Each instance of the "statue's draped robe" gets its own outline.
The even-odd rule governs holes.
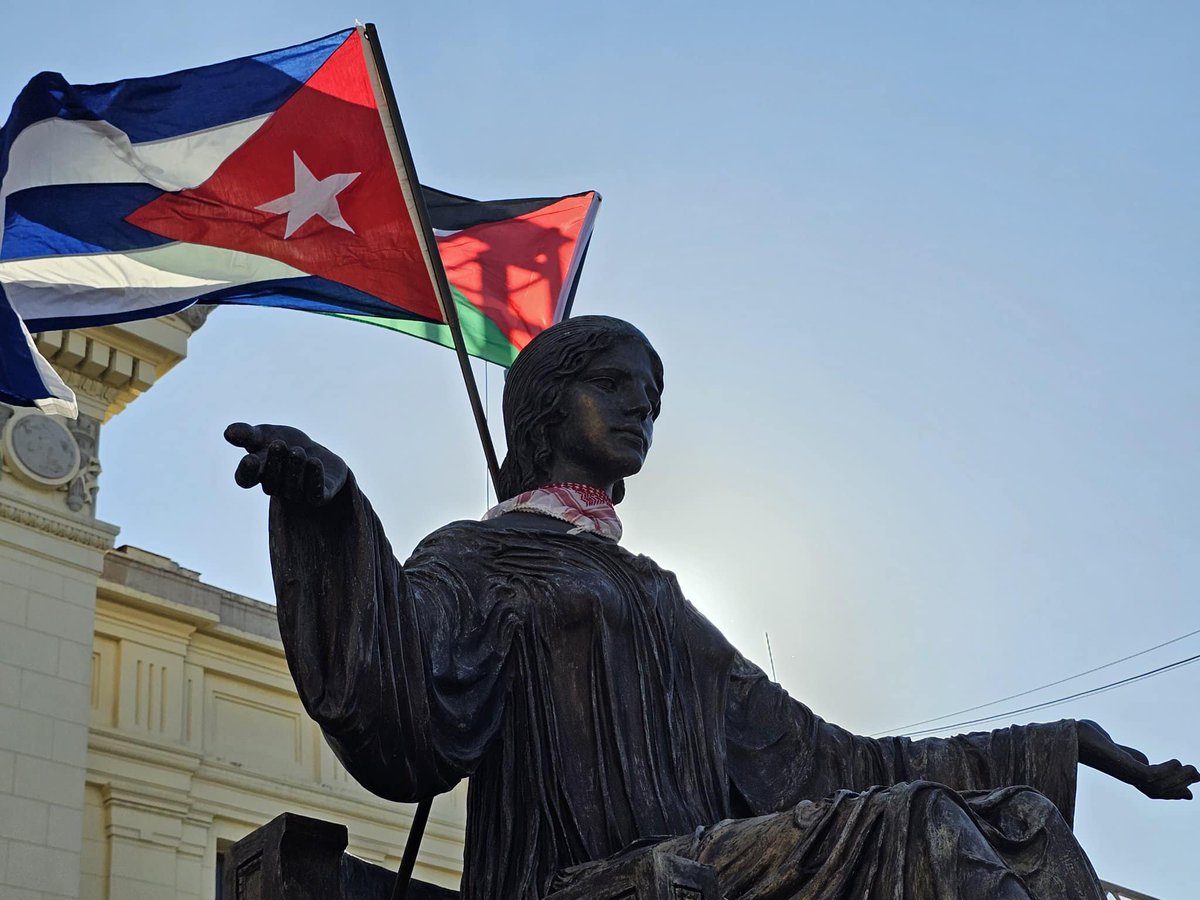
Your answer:
[[[463,894],[465,900],[532,900],[545,894],[556,871],[616,853],[636,841],[677,836],[672,849],[717,866],[726,893],[777,898],[1013,896],[1100,898],[1095,876],[1070,835],[1077,757],[1075,724],[1067,722],[923,741],[858,737],[819,718],[751,664],[685,599],[673,574],[597,536],[456,522],[427,537],[402,567],[395,559],[378,521],[351,477],[342,493],[320,510],[272,501],[271,546],[283,639],[301,699],[352,776],[381,797],[408,802],[446,790],[470,775]],[[941,784],[962,792],[1028,784],[1035,789],[964,798]],[[1012,872],[1034,887],[1029,893],[1003,893],[1020,884]]]

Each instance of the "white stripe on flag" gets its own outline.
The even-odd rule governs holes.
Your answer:
[[[6,196],[26,188],[63,184],[104,183],[145,183],[170,191],[196,186],[207,180],[221,163],[249,138],[270,116],[264,115],[160,141],[132,143],[127,134],[106,121],[47,119],[29,126],[18,134],[12,145],[8,168],[0,193]]]
[[[78,406],[74,392],[65,383],[50,363],[40,354],[30,333],[18,315],[17,319],[26,341],[39,376],[47,393],[47,397],[33,398],[34,404],[44,413],[55,414],[74,419],[78,417]]]
[[[128,313],[194,298],[224,287],[271,279],[305,277],[308,273],[268,257],[204,245],[180,242],[137,251],[20,259],[0,262],[0,279],[16,312],[25,320]]]

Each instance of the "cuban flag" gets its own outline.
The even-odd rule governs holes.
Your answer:
[[[360,27],[290,48],[168,75],[96,85],[73,85],[54,72],[36,76],[19,95],[3,133],[0,161],[4,229],[0,249],[0,282],[30,331],[97,325],[175,312],[203,297],[208,302],[242,302],[442,321],[434,285],[435,250],[425,242],[411,176],[390,121],[373,57]]]
[[[594,192],[564,197],[483,203],[419,187],[391,98],[372,28],[359,26],[298,46],[162,76],[95,85],[73,85],[56,73],[41,73],[23,89],[0,136],[0,285],[29,332],[84,327],[168,314],[196,302],[277,306],[351,317],[445,343],[448,338],[435,284],[443,252],[453,258],[452,292],[475,354],[506,364],[531,336],[568,313],[600,199]],[[437,221],[422,204],[425,195],[436,199]]]
[[[23,89],[4,128],[0,159],[4,228],[0,252],[0,279],[12,304],[31,330],[98,325],[178,311],[196,300],[265,303],[321,311],[347,311],[441,321],[433,279],[434,251],[424,240],[411,173],[398,163],[402,136],[391,130],[379,77],[361,28],[290,48],[164,76],[86,86],[68,84],[60,74],[42,73]]]
[[[0,286],[0,401],[15,405],[36,407],[48,414],[57,414],[76,419],[78,412],[75,395],[53,368],[39,353],[29,332],[10,304],[2,286]]]

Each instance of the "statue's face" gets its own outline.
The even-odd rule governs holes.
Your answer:
[[[566,388],[564,399],[565,421],[556,427],[553,439],[555,480],[582,482],[608,488],[619,479],[635,474],[641,469],[652,441],[654,418],[659,408],[659,389],[649,351],[639,340],[622,340],[597,354]]]

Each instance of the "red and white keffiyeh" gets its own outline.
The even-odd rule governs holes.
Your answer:
[[[524,492],[497,504],[485,513],[483,520],[493,519],[509,512],[530,512],[555,518],[575,526],[570,533],[591,532],[616,542],[621,538],[623,530],[611,499],[605,492],[593,486],[576,483],[552,483]]]

